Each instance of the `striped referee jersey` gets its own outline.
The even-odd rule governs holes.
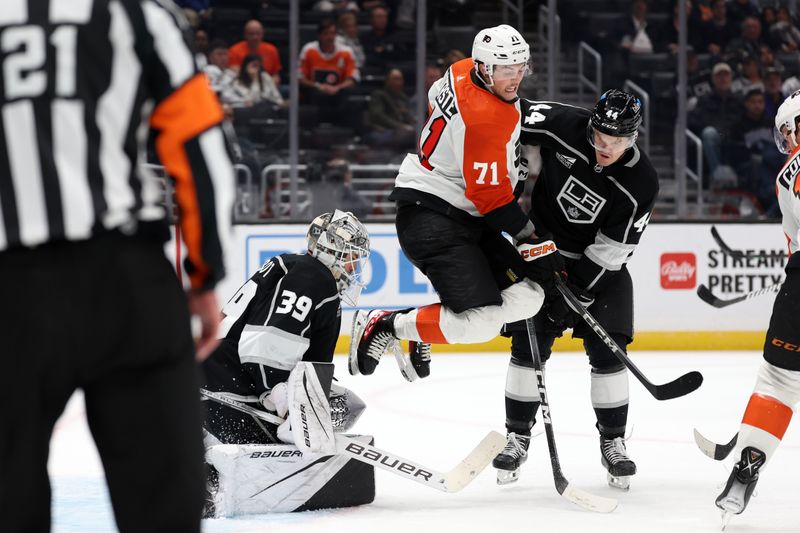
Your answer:
[[[204,76],[198,73],[182,16],[170,0],[2,0],[0,10],[0,251],[62,240],[79,241],[117,228],[129,233],[138,226],[166,220],[157,181],[143,167],[149,130],[154,129],[156,153],[174,181],[184,240],[188,250],[186,266],[193,288],[211,288],[223,275],[221,235],[227,234],[233,188],[232,168],[219,126],[223,113]]]

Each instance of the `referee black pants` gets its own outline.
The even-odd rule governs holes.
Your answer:
[[[160,243],[109,235],[88,242],[49,244],[36,249],[0,252],[0,299],[3,309],[0,323],[0,530],[11,533],[48,532],[50,527],[50,488],[47,469],[49,444],[54,425],[75,389],[84,390],[87,419],[104,467],[118,528],[122,532],[199,533],[204,493],[203,449],[197,372],[185,298]]]

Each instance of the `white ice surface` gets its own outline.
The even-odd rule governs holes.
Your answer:
[[[608,487],[600,464],[597,432],[589,398],[589,364],[583,354],[556,354],[548,364],[547,383],[561,464],[566,477],[576,486],[600,495],[617,497],[621,504],[611,515],[601,515],[581,510],[560,497],[553,486],[545,435],[536,437],[519,483],[498,488],[491,466],[460,493],[448,494],[432,490],[382,471],[376,471],[376,500],[370,505],[348,509],[204,521],[204,532],[334,532],[421,533],[527,531],[568,533],[575,532],[719,532],[721,519],[713,502],[729,472],[731,461],[719,464],[703,456],[692,441],[693,426],[717,442],[726,442],[736,432],[762,357],[758,353],[684,352],[636,352],[631,355],[641,370],[657,384],[669,381],[690,370],[700,370],[706,378],[702,388],[686,397],[664,402],[657,401],[630,376],[631,404],[628,428],[634,432],[627,448],[639,467],[628,494]],[[383,361],[373,376],[349,376],[344,357],[336,357],[337,379],[364,399],[368,407],[354,431],[375,436],[376,445],[439,470],[448,470],[472,449],[489,429],[504,431],[503,393],[508,356],[500,354],[434,354],[431,377],[414,383],[404,382],[391,358]],[[54,531],[62,533],[116,532],[97,454],[85,423],[82,398],[76,393],[56,428],[49,465],[54,487]],[[798,432],[791,425],[779,450],[766,471],[746,512],[730,521],[728,532],[800,532],[798,497],[800,460]]]

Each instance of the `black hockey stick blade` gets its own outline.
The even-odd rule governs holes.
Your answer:
[[[688,394],[696,390],[702,385],[703,377],[701,373],[697,371],[692,371],[668,383],[657,385],[651,384],[652,388],[645,385],[654,397],[658,400],[668,400],[680,397]]]
[[[721,444],[715,443],[705,437],[696,429],[694,429],[694,439],[699,449],[707,456],[717,461],[720,461],[726,458],[734,448],[738,439],[738,431],[727,444]]]
[[[561,278],[556,274],[556,285],[568,304],[586,323],[598,336],[616,356],[657,400],[668,400],[689,394],[701,386],[703,379],[702,374],[696,371],[690,372],[666,384],[658,385],[651,382],[638,368],[628,356],[617,344],[599,323],[580,302],[569,289]]]

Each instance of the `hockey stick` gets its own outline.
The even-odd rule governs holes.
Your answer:
[[[483,439],[456,467],[446,472],[439,472],[400,456],[358,441],[342,434],[335,434],[335,440],[338,453],[432,488],[446,492],[458,492],[469,484],[492,460],[505,446],[506,438],[496,431],[490,431]],[[201,394],[209,399],[273,424],[282,423],[284,419],[263,411],[251,407],[227,396],[201,389]]]
[[[764,254],[746,253],[740,250],[733,249],[724,242],[715,226],[711,226],[711,233],[713,238],[716,243],[725,254],[735,259],[763,259],[780,258],[785,257],[785,253],[770,253]]]
[[[727,444],[717,444],[704,437],[697,429],[694,429],[694,439],[699,449],[707,456],[715,460],[720,461],[726,458],[734,448],[738,439],[738,431]]]
[[[558,493],[571,502],[587,510],[598,512],[608,513],[614,510],[618,504],[616,499],[598,496],[572,486],[562,473],[558,456],[552,424],[549,402],[547,396],[542,365],[537,342],[533,318],[528,318],[526,322],[535,373],[537,377],[542,413],[549,451],[551,464],[555,485]]]
[[[698,286],[697,293],[698,297],[710,305],[717,308],[722,308],[769,293],[779,292],[779,291],[783,284],[777,284],[773,285],[749,292],[743,295],[726,300],[724,300],[714,295],[706,286],[702,284]]]
[[[648,380],[627,355],[616,343],[605,330],[572,293],[560,277],[556,274],[556,286],[566,300],[568,304],[592,329],[616,356],[657,400],[666,400],[684,396],[699,388],[703,381],[703,375],[697,371],[690,372],[666,384],[657,385]]]

